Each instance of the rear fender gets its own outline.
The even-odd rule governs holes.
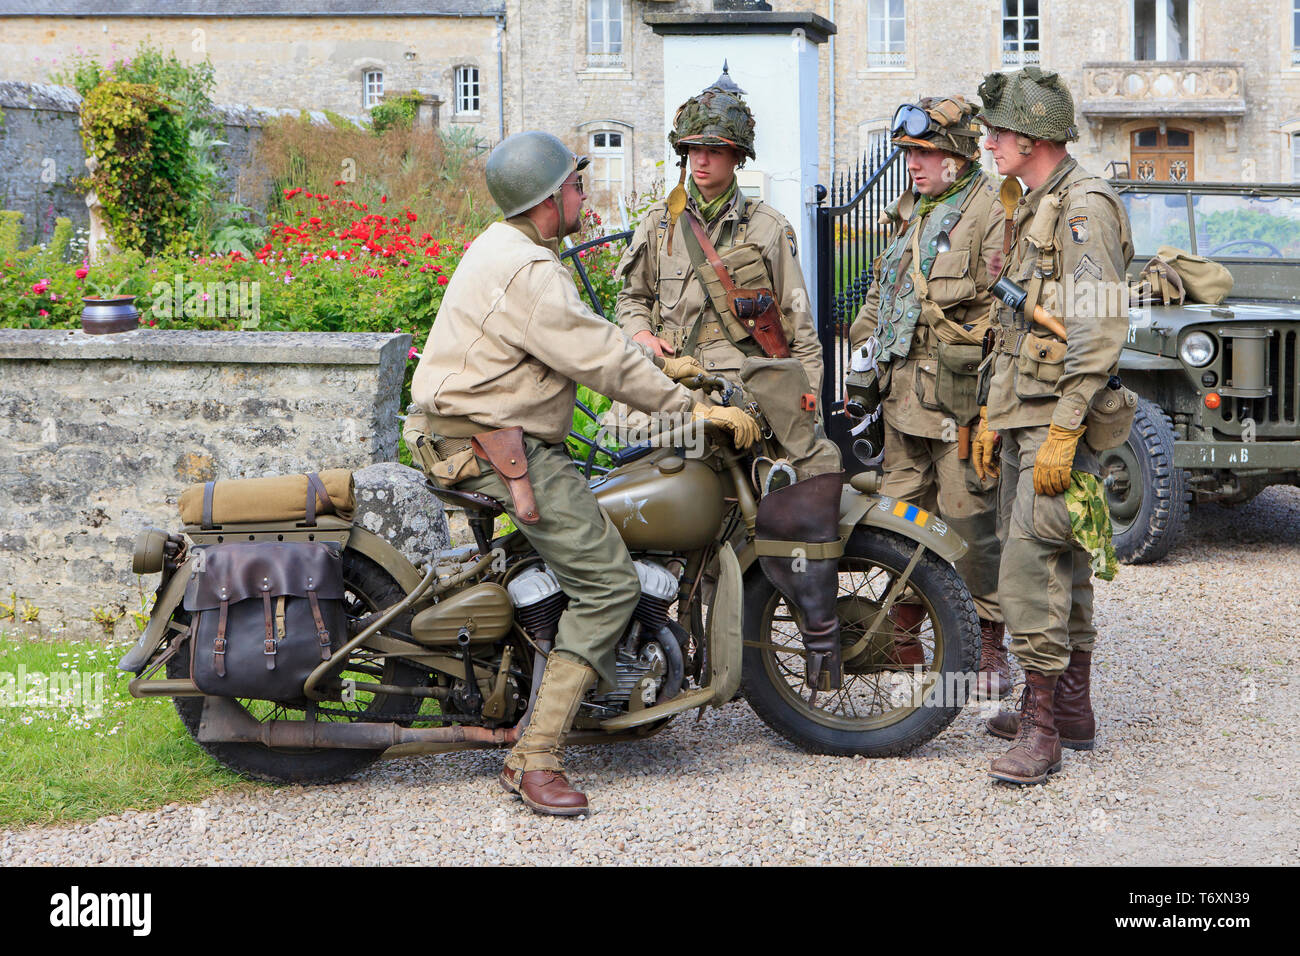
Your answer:
[[[150,619],[141,637],[118,663],[117,669],[139,675],[152,657],[166,632],[167,624],[176,608],[181,604],[191,574],[194,560],[191,556],[172,575],[161,595],[156,600],[151,612]]]

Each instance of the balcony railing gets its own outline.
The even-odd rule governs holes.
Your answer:
[[[1039,50],[1026,50],[1004,49],[1001,54],[1001,65],[1008,67],[1015,67],[1041,64],[1041,55]]]
[[[867,51],[867,67],[875,69],[903,69],[906,65],[906,51]]]
[[[614,69],[624,67],[624,54],[620,51],[614,52],[597,52],[589,51],[587,57],[587,65],[589,69]]]
[[[1229,61],[1127,61],[1129,62],[1084,63],[1081,112],[1092,119],[1150,116],[1154,112],[1177,116],[1242,116],[1246,110],[1244,91],[1244,63]]]

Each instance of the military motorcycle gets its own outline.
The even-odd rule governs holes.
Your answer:
[[[218,763],[252,777],[280,782],[321,783],[344,779],[380,758],[510,746],[524,727],[567,598],[548,569],[518,530],[491,537],[503,505],[487,495],[441,489],[429,483],[438,498],[464,508],[476,543],[435,553],[420,570],[384,539],[334,514],[309,515],[310,520],[184,526],[182,533],[145,530],[138,540],[132,565],[137,573],[162,573],[148,627],[118,667],[135,675],[128,688],[135,697],[171,696],[186,730]],[[740,693],[767,726],[812,754],[901,756],[939,734],[965,705],[978,661],[980,627],[970,593],[949,562],[964,554],[965,543],[936,516],[879,494],[877,474],[857,474],[842,489],[838,601],[844,662],[842,687],[818,693],[807,686],[798,616],[761,571],[753,543],[757,501],[777,454],[768,433],[757,447],[741,452],[705,421],[672,428],[642,446],[619,452],[617,466],[591,480],[592,491],[629,546],[643,594],[617,648],[617,684],[587,694],[567,743],[584,746],[640,739],[659,732],[678,715],[728,704]],[[199,657],[199,615],[184,598],[217,548],[236,542],[319,542],[341,551],[343,628],[338,626],[293,699],[263,699],[201,691],[191,671]],[[899,601],[921,605],[925,664],[901,671],[891,656],[895,634],[888,612]],[[737,390],[723,379],[710,380],[725,401]],[[268,598],[266,653],[275,651]],[[261,654],[263,634],[245,635]]]

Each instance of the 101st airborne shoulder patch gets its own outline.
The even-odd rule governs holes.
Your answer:
[[[789,243],[792,257],[797,258],[797,245],[794,230],[790,225],[787,225],[784,230],[785,236]]]
[[[1084,215],[1071,216],[1068,221],[1073,241],[1077,244],[1083,244],[1087,242],[1088,238],[1088,217]]]

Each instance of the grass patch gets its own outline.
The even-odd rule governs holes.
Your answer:
[[[144,700],[132,698],[127,691],[127,676],[114,666],[128,645],[34,641],[0,633],[0,827],[83,822],[130,809],[147,811],[175,802],[194,803],[218,790],[271,786],[248,781],[224,769],[198,747],[185,730],[169,698]]]

